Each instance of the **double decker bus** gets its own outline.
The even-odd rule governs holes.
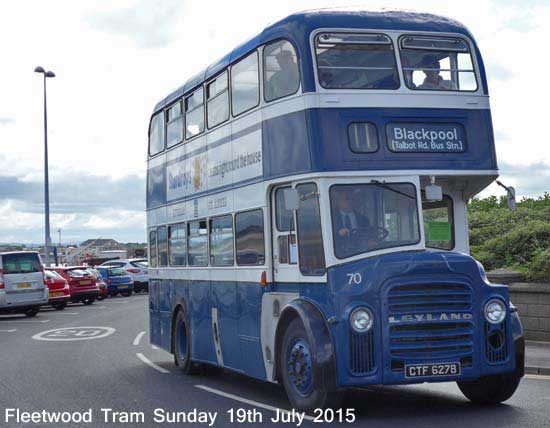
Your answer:
[[[294,14],[270,26],[192,78],[157,104],[150,120],[147,186],[147,219],[150,271],[150,342],[173,354],[177,365],[188,375],[204,364],[222,367],[262,380],[283,384],[292,407],[305,410],[337,405],[345,387],[455,381],[467,398],[476,403],[497,403],[507,400],[515,391],[524,373],[524,342],[521,324],[506,286],[489,283],[481,264],[469,256],[467,201],[495,180],[498,174],[486,76],[481,55],[469,30],[454,20],[422,13],[320,10]]]

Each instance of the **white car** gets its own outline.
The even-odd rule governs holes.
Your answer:
[[[134,283],[134,292],[138,293],[142,291],[148,291],[148,263],[146,259],[118,259],[105,262],[100,266],[107,266],[123,268],[132,279]]]
[[[48,303],[49,291],[45,281],[45,277],[44,268],[37,252],[15,251],[17,252],[6,252],[0,253],[0,314],[5,313],[23,313],[27,316],[31,317],[36,315],[40,311],[40,306]]]

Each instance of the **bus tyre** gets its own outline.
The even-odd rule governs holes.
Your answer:
[[[474,381],[457,382],[459,388],[464,395],[472,402],[476,404],[492,405],[504,402],[512,397],[518,386],[521,378],[513,374],[505,374],[503,375],[495,375],[482,377]]]
[[[191,361],[191,334],[188,321],[183,310],[180,309],[177,314],[174,322],[172,336],[174,352],[174,359],[176,366],[178,366],[183,373],[187,375],[197,374],[198,368],[196,364]]]
[[[339,396],[334,385],[326,380],[334,378],[328,373],[324,373],[327,369],[323,369],[317,363],[312,344],[309,341],[307,333],[301,319],[295,318],[289,325],[285,333],[281,347],[280,366],[284,387],[290,402],[293,408],[302,411],[311,411],[318,408],[339,407]]]

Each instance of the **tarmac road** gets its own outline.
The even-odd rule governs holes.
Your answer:
[[[364,427],[459,427],[464,428],[487,427],[550,427],[550,377],[529,375],[523,381],[515,395],[505,404],[493,407],[474,406],[464,398],[454,383],[391,387],[376,387],[350,391],[346,402],[356,419],[352,422],[316,423],[309,419],[294,419],[287,422],[275,422],[272,418],[290,418],[293,414],[281,413],[276,409],[290,409],[284,393],[278,386],[253,380],[240,375],[226,372],[186,376],[178,372],[170,355],[150,345],[148,339],[148,304],[146,295],[135,295],[128,298],[113,298],[89,306],[72,305],[63,311],[56,311],[46,308],[33,319],[20,316],[0,316],[0,426],[5,427],[131,427],[232,427],[241,425],[249,427],[343,426]],[[43,422],[56,412],[77,412],[76,419],[55,423]],[[51,412],[38,415],[35,423],[16,422],[16,412]],[[179,422],[172,422],[170,418],[178,416]]]

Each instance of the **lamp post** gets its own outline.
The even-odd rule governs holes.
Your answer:
[[[37,66],[33,71],[43,75],[44,110],[44,189],[45,211],[45,265],[50,267],[50,250],[51,244],[49,210],[49,188],[48,165],[48,154],[47,131],[47,108],[46,85],[46,79],[55,77],[55,74],[51,71],[45,71],[43,67]]]

